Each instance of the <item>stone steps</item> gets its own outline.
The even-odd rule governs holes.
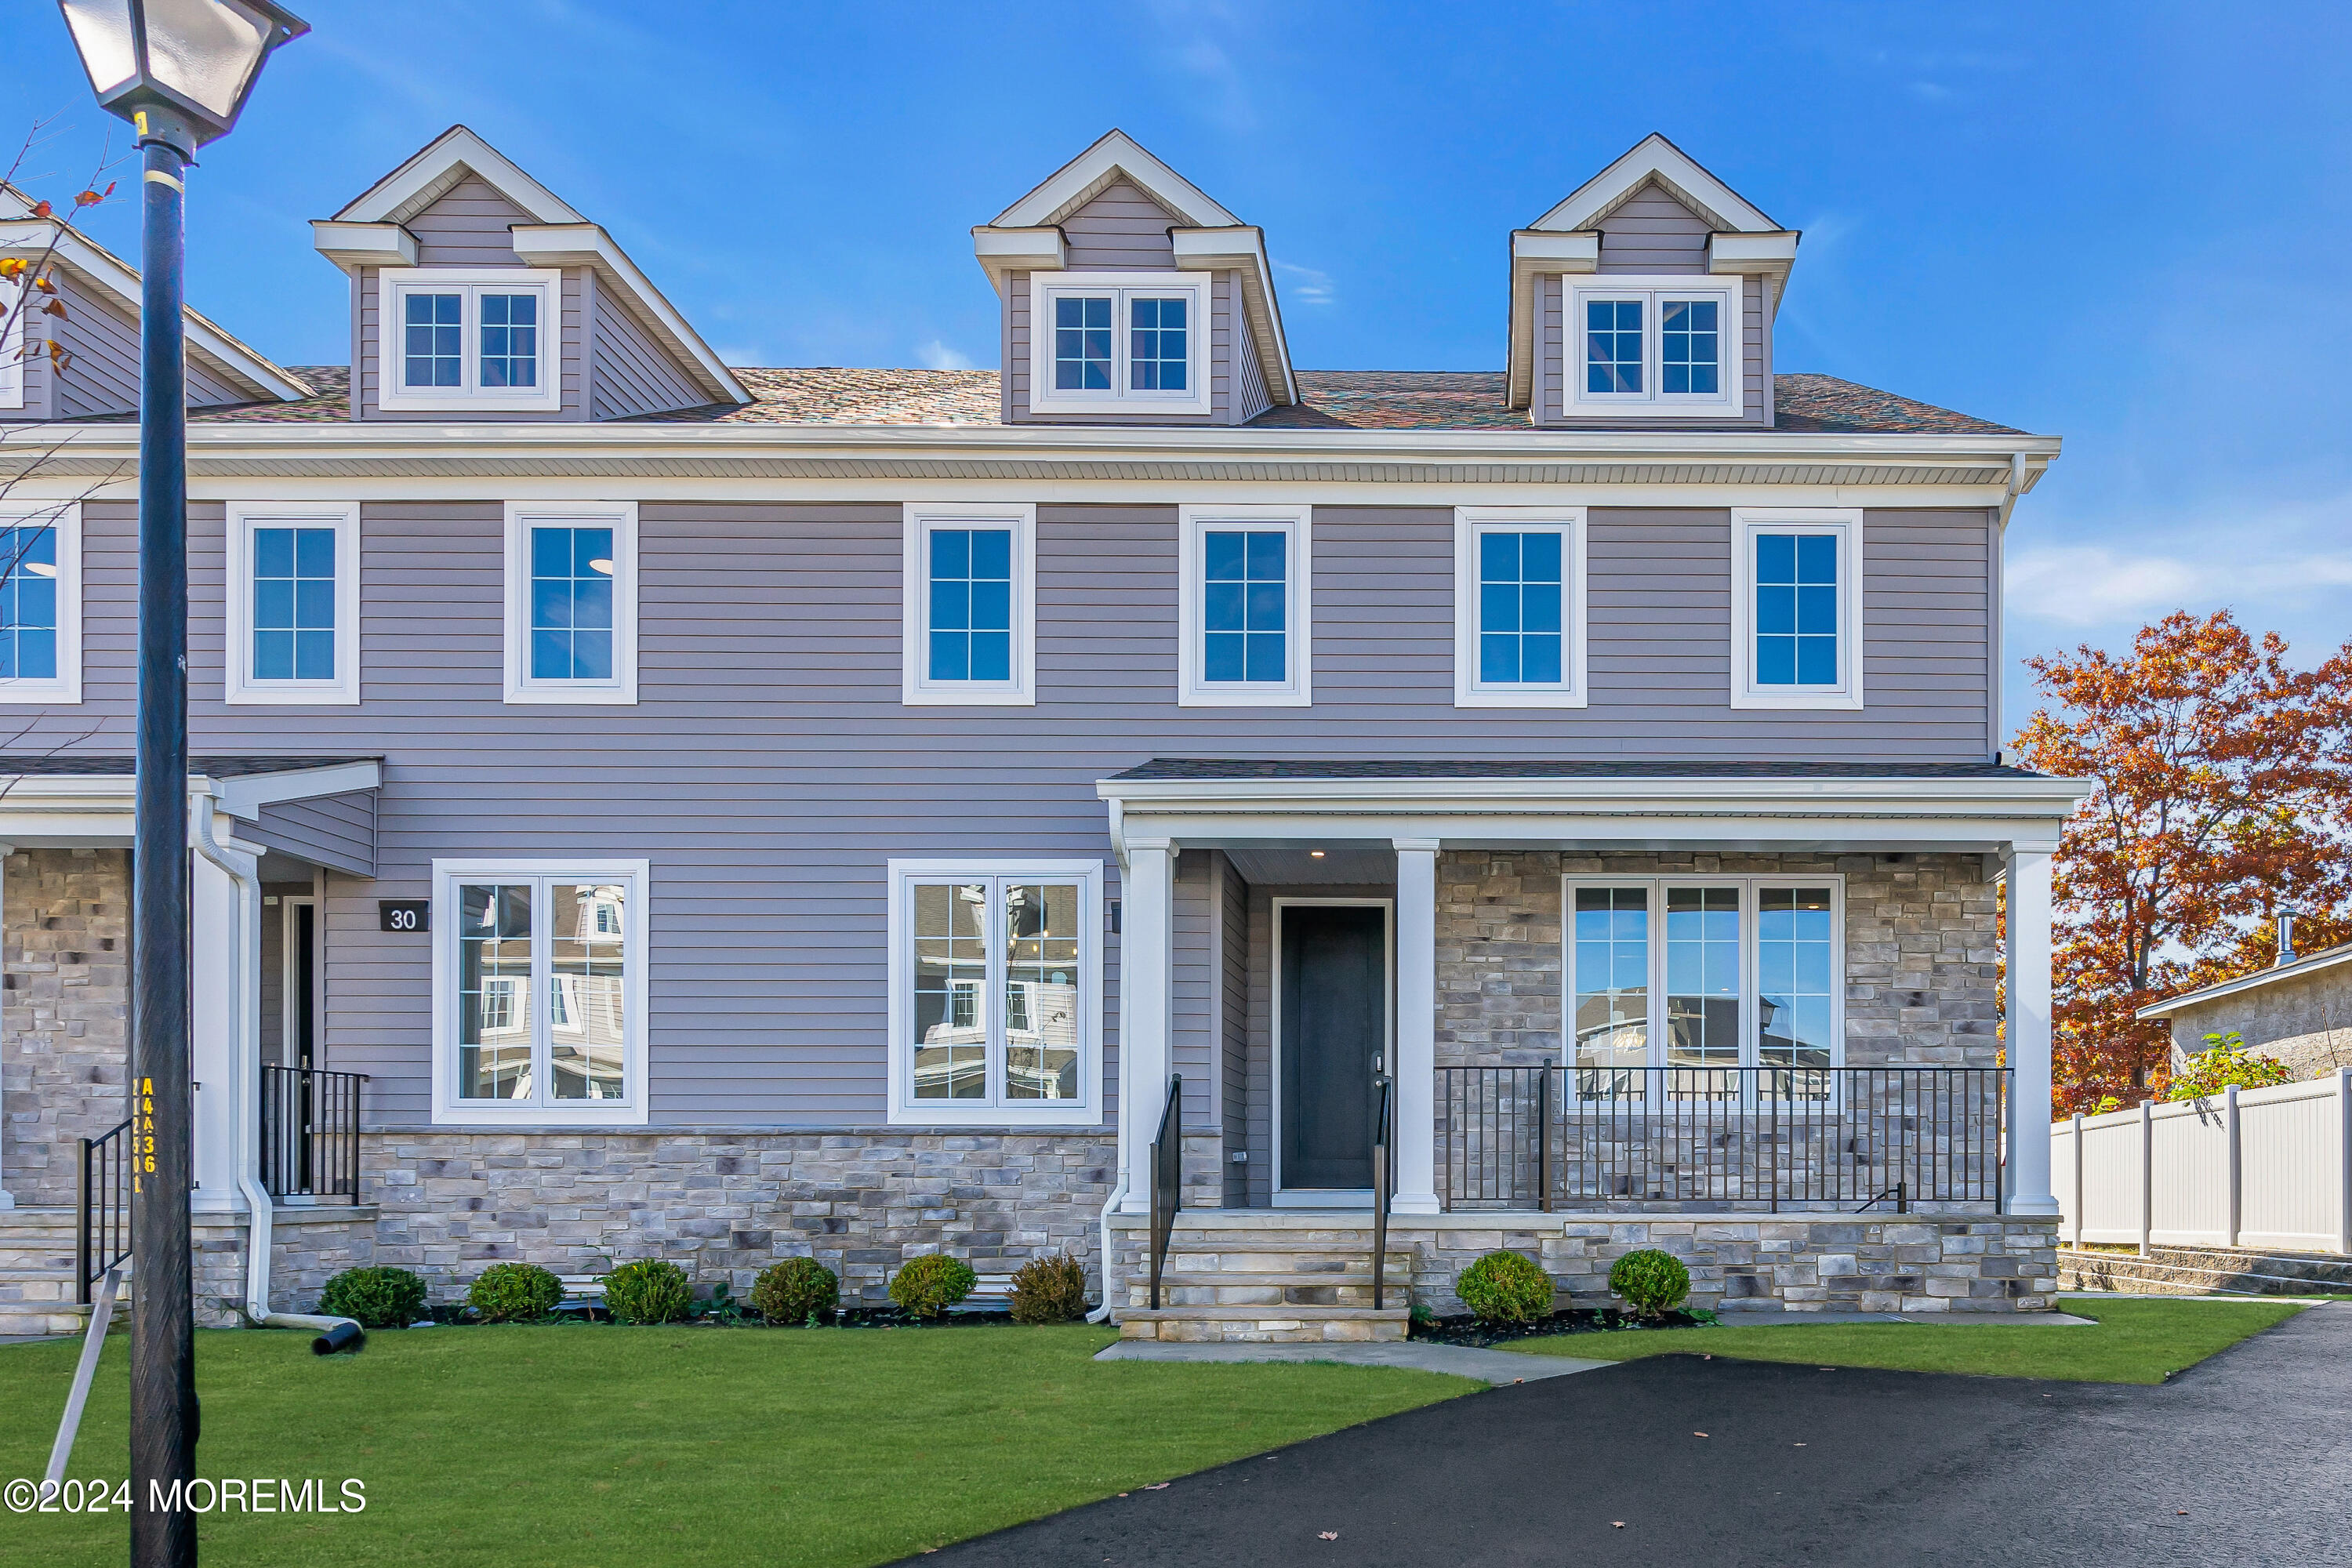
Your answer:
[[[1160,1309],[1150,1310],[1147,1235],[1138,1236],[1144,1256],[1125,1279],[1128,1304],[1120,1313],[1122,1335],[1129,1339],[1247,1342],[1360,1342],[1404,1339],[1414,1259],[1411,1248],[1391,1246],[1386,1254],[1386,1309],[1371,1306],[1371,1229],[1317,1217],[1317,1223],[1179,1222],[1163,1265]]]
[[[1122,1339],[1180,1342],[1359,1342],[1403,1341],[1409,1325],[1409,1309],[1403,1306],[1376,1311],[1368,1306],[1277,1306],[1193,1305],[1153,1310],[1131,1307],[1119,1314]]]
[[[2116,1289],[2137,1293],[2250,1296],[2352,1292],[2352,1260],[2315,1256],[2271,1255],[2219,1248],[2153,1247],[2147,1257],[2061,1248],[2057,1254],[2062,1289]]]
[[[75,1210],[44,1207],[0,1211],[0,1336],[79,1334],[86,1328],[89,1310],[79,1304],[74,1269],[79,1221]],[[127,1279],[118,1293],[117,1321],[125,1320],[130,1291]]]

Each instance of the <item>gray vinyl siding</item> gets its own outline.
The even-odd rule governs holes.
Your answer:
[[[1219,989],[1219,1026],[1221,1035],[1220,1120],[1228,1157],[1224,1172],[1223,1200],[1228,1207],[1245,1206],[1249,1200],[1250,1161],[1234,1163],[1229,1153],[1247,1151],[1250,1145],[1249,960],[1249,889],[1221,849],[1211,852],[1220,874],[1218,887],[1223,958]]]
[[[1728,710],[1730,521],[1724,510],[1594,509],[1591,518],[1593,707],[1584,710],[1457,710],[1452,706],[1452,513],[1444,507],[1324,507],[1315,510],[1314,707],[1224,710],[1175,706],[1175,507],[1052,503],[1039,507],[1038,704],[1033,708],[906,708],[899,702],[901,510],[895,501],[818,504],[643,502],[639,704],[544,709],[502,701],[502,504],[483,500],[368,502],[362,520],[362,707],[294,710],[221,704],[223,507],[191,508],[191,744],[201,754],[383,755],[386,777],[374,815],[375,879],[327,878],[325,1046],[331,1066],[368,1073],[371,1121],[420,1123],[429,1116],[430,937],[377,931],[377,899],[427,896],[435,858],[645,857],[652,864],[647,938],[652,1112],[658,1124],[879,1125],[884,1118],[886,861],[892,857],[1077,857],[1104,863],[1106,896],[1121,894],[1096,780],[1153,756],[1399,759],[1597,757],[1970,761],[1986,756],[1990,515],[1985,510],[1870,510],[1864,542],[1868,708],[1862,712],[1751,712]],[[135,521],[129,503],[86,505],[85,703],[37,716],[21,749],[118,749],[132,716]],[[1204,953],[1188,985],[1183,1059],[1213,1063],[1232,1024],[1207,988]],[[1105,1023],[1116,1017],[1118,940],[1108,939]],[[1206,1101],[1191,1112],[1208,1127],[1227,1109]]]
[[[1216,1082],[1222,1050],[1221,955],[1216,936],[1216,878],[1210,852],[1195,850],[1180,855],[1173,894],[1171,987],[1171,1070],[1183,1077],[1183,1123],[1189,1131],[1217,1126],[1221,1112]]]
[[[1066,239],[1067,264],[1071,270],[1175,270],[1175,255],[1170,230],[1179,220],[1133,184],[1118,181],[1066,217],[1061,226]]]
[[[591,304],[590,409],[592,418],[605,419],[698,406],[710,401],[708,394],[682,371],[619,299],[597,287],[592,273],[586,279]]]
[[[478,268],[523,265],[513,250],[510,227],[532,222],[532,217],[478,176],[468,175],[403,225],[416,241],[418,267]]]
[[[36,417],[82,418],[135,412],[140,400],[140,330],[135,315],[121,309],[111,297],[96,294],[60,270],[56,282],[67,313],[63,319],[36,315],[47,335],[29,334],[26,365],[26,413]],[[186,360],[187,401],[190,406],[212,406],[253,401],[251,395],[224,378],[191,348]],[[48,362],[45,343],[55,340],[68,357],[61,371]]]
[[[341,795],[267,805],[260,808],[257,823],[238,825],[237,837],[293,855],[316,865],[363,878],[374,875],[375,792],[357,791]]]
[[[1245,310],[1238,298],[1238,279],[1232,273],[1219,274],[1220,299],[1227,301],[1230,320],[1230,386],[1224,412],[1224,422],[1235,425],[1245,424],[1273,405]]]
[[[1706,274],[1709,230],[1706,222],[1654,183],[1643,188],[1600,222],[1601,253],[1596,270],[1601,274]],[[1559,274],[1542,277],[1538,306],[1536,361],[1532,406],[1537,424],[1566,426],[1685,428],[1724,426],[1725,420],[1660,417],[1653,420],[1579,418],[1562,414],[1564,377],[1579,360],[1564,319],[1565,282]],[[1764,306],[1762,279],[1751,276],[1741,280],[1742,410],[1738,424],[1769,426],[1771,422],[1771,333]]]

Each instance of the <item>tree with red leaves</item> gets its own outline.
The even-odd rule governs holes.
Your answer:
[[[2168,1056],[2166,1026],[2133,1019],[2136,1008],[2267,964],[2274,955],[2276,913],[2298,914],[2298,947],[2313,949],[2352,939],[2352,641],[2315,669],[2292,668],[2284,638],[2268,632],[2257,643],[2225,609],[2202,618],[2179,611],[2143,629],[2122,658],[2089,647],[2026,660],[2053,705],[2034,712],[2016,740],[2021,761],[2042,772],[2091,780],[2095,792],[2067,825],[2053,865],[2055,906],[2053,1087],[2058,1113],[2092,1110],[2106,1095],[2132,1103],[2162,1084]]]

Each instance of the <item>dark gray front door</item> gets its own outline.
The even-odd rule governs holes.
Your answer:
[[[1285,1191],[1307,1188],[1366,1189],[1372,1185],[1371,1155],[1375,1076],[1385,1047],[1386,976],[1383,910],[1376,907],[1291,905],[1282,910],[1281,1131],[1280,1184]]]

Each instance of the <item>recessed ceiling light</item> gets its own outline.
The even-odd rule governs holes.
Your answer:
[[[1309,851],[1310,858],[1325,858],[1326,852],[1319,849]]]

